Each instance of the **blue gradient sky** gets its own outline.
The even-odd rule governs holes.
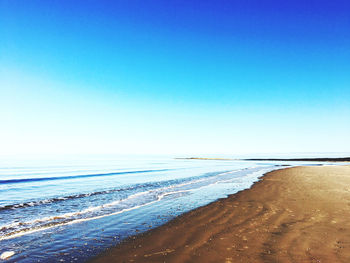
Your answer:
[[[0,154],[33,153],[111,153],[230,154],[257,152],[332,152],[350,151],[350,1],[252,1],[248,0],[230,1],[33,1],[0,0]]]

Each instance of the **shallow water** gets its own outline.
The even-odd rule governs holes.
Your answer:
[[[160,225],[185,212],[250,187],[261,176],[266,172],[281,168],[282,162],[269,163],[259,162],[202,160],[181,160],[168,157],[90,157],[86,157],[60,159],[4,160],[0,167],[0,254],[6,251],[14,251],[15,255],[7,262],[82,262],[109,247],[116,244],[124,238]]]

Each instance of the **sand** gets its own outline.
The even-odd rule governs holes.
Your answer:
[[[350,262],[350,166],[316,166],[289,168],[272,172],[265,175],[262,180],[254,185],[251,189],[243,191],[194,210],[181,216],[158,228],[132,238],[92,260],[94,262],[255,262]]]

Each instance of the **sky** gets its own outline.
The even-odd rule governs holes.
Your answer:
[[[350,152],[350,1],[303,0],[281,1],[274,0],[162,1],[121,0],[111,1],[44,1],[0,0],[0,154],[78,154],[82,153],[153,154],[226,154],[294,152]]]

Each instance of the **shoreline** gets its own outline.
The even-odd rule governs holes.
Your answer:
[[[161,226],[141,234],[133,236],[89,261],[91,262],[231,262],[350,262],[350,223],[345,219],[350,217],[350,186],[350,166],[346,166],[303,166],[281,169],[267,173],[256,183],[250,188],[211,203],[205,206],[197,208],[174,219]]]

